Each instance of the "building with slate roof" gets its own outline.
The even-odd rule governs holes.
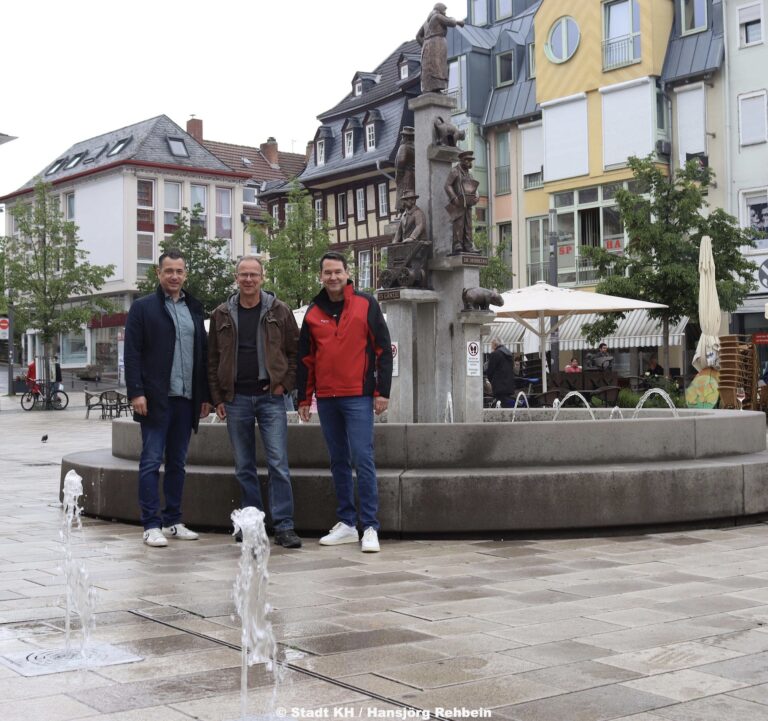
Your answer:
[[[117,313],[96,318],[81,332],[64,335],[59,341],[59,357],[63,367],[80,367],[90,363],[99,363],[105,373],[117,372],[126,313],[136,295],[136,284],[158,260],[160,241],[176,229],[176,219],[182,208],[200,204],[209,237],[227,238],[232,258],[244,253],[245,239],[240,217],[243,211],[242,188],[251,177],[250,173],[232,169],[164,114],[77,143],[55,158],[37,175],[17,190],[0,199],[8,205],[27,202],[38,179],[51,183],[60,198],[65,219],[76,222],[83,247],[94,264],[115,264],[115,273],[101,291],[115,303]],[[41,352],[36,337],[30,333],[23,341],[26,362]],[[6,234],[16,234],[12,216],[6,212]]]
[[[392,237],[384,233],[395,213],[394,161],[402,127],[413,124],[413,116],[407,101],[420,93],[420,48],[414,39],[402,44],[371,72],[358,71],[352,75],[349,93],[333,107],[317,116],[320,124],[308,151],[307,166],[297,179],[311,194],[317,220],[327,224],[334,249],[353,253],[358,288],[376,288],[381,248],[389,243]],[[261,193],[273,216],[281,222],[285,217],[287,183],[277,183]]]

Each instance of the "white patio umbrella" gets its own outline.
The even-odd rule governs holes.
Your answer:
[[[533,285],[523,288],[506,291],[502,294],[503,306],[490,306],[497,316],[512,317],[539,338],[539,348],[543,372],[543,391],[547,390],[546,374],[544,363],[547,337],[557,329],[564,320],[572,315],[579,314],[620,312],[638,309],[655,309],[668,307],[666,305],[626,298],[551,286],[542,280]],[[547,329],[545,318],[557,316],[559,321]],[[528,320],[539,320],[535,326]]]
[[[691,364],[700,371],[707,367],[717,367],[720,346],[718,334],[720,329],[721,311],[716,286],[715,267],[710,236],[704,236],[701,241],[698,267],[700,276],[699,297],[698,307],[700,324],[702,333]]]

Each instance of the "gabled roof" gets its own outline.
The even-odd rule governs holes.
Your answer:
[[[191,170],[208,170],[235,175],[230,168],[165,115],[160,115],[77,143],[55,158],[36,176],[23,185],[16,193],[33,188],[39,177],[48,182],[58,182],[73,176],[126,162],[157,164],[179,167],[187,167]],[[172,154],[168,138],[182,138],[189,157],[182,157]],[[67,167],[78,155],[82,156],[73,166]],[[60,166],[52,172],[58,162],[63,160]],[[121,140],[126,142],[120,147]]]
[[[721,0],[707,0],[707,28],[701,31],[682,35],[679,13],[679,4],[675,3],[675,16],[662,71],[662,79],[668,84],[692,79],[713,73],[721,68],[724,60],[723,6]]]
[[[404,80],[400,80],[398,62],[402,54],[420,56],[420,47],[414,39],[403,43],[392,53],[371,73],[357,73],[356,77],[364,75],[369,76],[380,76],[380,81],[358,96],[355,96],[353,90],[340,102],[335,106],[319,115],[318,119],[325,124],[329,119],[342,114],[349,114],[359,109],[383,100],[392,95],[401,93],[403,85],[411,83],[420,74],[414,73]]]
[[[267,160],[259,148],[203,139],[202,143],[207,149],[234,170],[251,174],[252,179],[260,181],[291,179],[301,173],[306,163],[305,155],[301,154],[278,151],[278,168],[274,168]]]

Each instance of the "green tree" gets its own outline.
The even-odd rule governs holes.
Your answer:
[[[662,364],[669,374],[669,325],[686,315],[697,325],[699,286],[698,259],[701,239],[707,234],[711,238],[716,271],[716,283],[722,311],[733,312],[754,287],[753,275],[757,267],[743,256],[741,248],[754,246],[753,232],[740,228],[736,219],[718,207],[705,214],[707,191],[714,177],[713,171],[691,160],[673,175],[668,175],[650,157],[644,158],[629,157],[628,163],[635,178],[634,190],[617,190],[616,198],[622,222],[629,239],[622,256],[601,248],[581,247],[595,264],[599,279],[597,292],[666,304],[668,308],[649,311],[649,316],[662,322],[664,340]],[[587,340],[593,343],[612,333],[623,314],[612,314],[584,327]]]
[[[310,302],[319,290],[319,263],[322,256],[328,249],[330,243],[327,228],[317,223],[309,193],[294,181],[289,189],[284,226],[279,227],[274,220],[268,231],[254,225],[252,230],[258,245],[269,257],[266,267],[266,288],[275,291],[279,298],[295,309]]]
[[[486,229],[479,229],[474,231],[474,244],[482,253],[488,257],[488,265],[480,269],[480,287],[497,290],[503,292],[511,288],[513,274],[504,261],[504,253],[506,249],[506,242],[500,241],[494,248]]]
[[[32,202],[18,202],[8,210],[14,218],[15,234],[1,238],[5,285],[14,302],[16,331],[34,328],[41,336],[46,357],[53,355],[53,344],[60,334],[77,331],[96,314],[113,310],[113,304],[103,296],[94,295],[114,272],[115,265],[95,265],[87,262],[88,252],[79,246],[76,224],[64,220],[59,196],[53,194],[51,186],[40,181],[35,186]]]
[[[221,238],[207,238],[201,205],[197,204],[191,212],[185,207],[177,217],[177,227],[171,236],[160,242],[161,252],[171,249],[178,249],[184,257],[187,270],[187,280],[184,287],[197,299],[201,302],[207,315],[228,297],[234,288],[234,266],[229,256],[229,241]],[[146,277],[138,284],[138,290],[146,294],[154,291],[158,283],[156,271],[154,267],[148,269]]]

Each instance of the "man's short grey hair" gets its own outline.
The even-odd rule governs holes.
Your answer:
[[[499,346],[503,345],[499,337],[493,336],[490,341],[490,345],[495,348]]]
[[[261,258],[255,255],[244,255],[237,260],[235,268],[235,272],[237,273],[242,262],[247,261],[256,261],[259,265],[263,275],[264,269],[264,264]]]

